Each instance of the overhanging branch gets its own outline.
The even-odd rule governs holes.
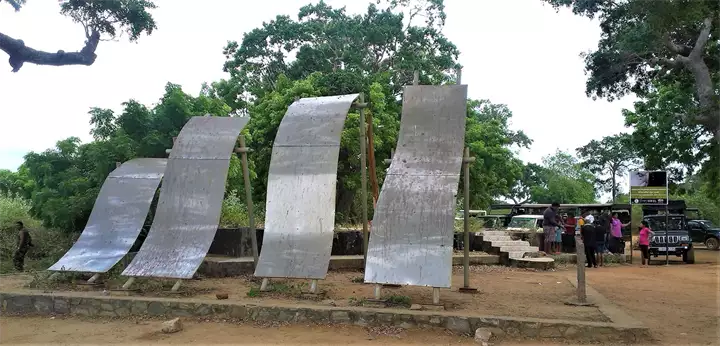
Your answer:
[[[41,65],[63,66],[66,65],[84,65],[88,66],[93,64],[96,58],[95,52],[100,39],[100,32],[93,30],[87,38],[85,45],[79,52],[65,52],[61,50],[55,53],[51,53],[37,50],[26,46],[22,40],[13,38],[0,32],[0,49],[9,55],[9,63],[12,68],[12,72],[18,72],[25,62]]]
[[[704,52],[705,46],[709,38],[712,27],[712,18],[706,18],[703,23],[703,27],[689,56],[691,59],[696,58],[702,58]]]

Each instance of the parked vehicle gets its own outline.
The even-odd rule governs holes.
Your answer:
[[[649,252],[652,257],[665,256],[666,254],[670,256],[682,257],[683,262],[692,265],[695,261],[694,251],[688,230],[686,219],[683,214],[670,214],[668,215],[656,214],[654,215],[646,215],[642,218],[649,223],[650,227],[654,234],[650,241]],[[666,229],[666,220],[667,222],[667,232]]]
[[[720,249],[720,228],[708,220],[690,220],[686,223],[688,224],[690,238],[694,242],[704,243],[707,248],[711,250],[716,250]]]

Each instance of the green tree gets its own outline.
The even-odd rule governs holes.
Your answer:
[[[509,122],[513,114],[506,105],[492,103],[488,100],[469,100],[466,124],[465,144],[470,148],[471,154],[477,159],[470,168],[471,189],[470,206],[474,208],[487,208],[497,196],[508,196],[522,178],[525,170],[522,161],[518,158],[514,149],[528,148],[532,141],[521,131],[513,131],[509,129]]]
[[[594,177],[592,173],[581,165],[578,159],[566,152],[558,151],[553,155],[544,157],[542,161],[542,171],[540,175],[541,184],[536,186],[531,187],[531,191],[532,201],[538,203],[549,203],[556,202],[568,204],[571,203],[592,203],[596,201],[596,195],[594,187]]]
[[[533,163],[529,163],[522,166],[522,175],[513,186],[510,191],[505,197],[513,201],[514,204],[524,204],[532,201],[532,193],[534,189],[543,185],[545,174],[544,168],[541,166]]]
[[[585,55],[586,69],[589,75],[587,86],[588,95],[612,98],[632,92],[642,96],[654,91],[653,82],[659,78],[667,78],[682,84],[681,88],[693,101],[693,107],[667,115],[679,118],[685,123],[699,125],[708,134],[715,137],[715,142],[720,142],[720,90],[716,87],[720,79],[720,42],[717,38],[720,27],[720,2],[713,0],[667,0],[650,2],[642,0],[617,1],[613,0],[589,0],[585,1],[563,0],[542,0],[557,7],[569,7],[576,14],[599,19],[602,33],[597,50]]]
[[[241,108],[251,99],[262,97],[264,93],[273,91],[279,75],[284,74],[291,80],[301,80],[316,72],[321,72],[330,80],[343,83],[346,87],[357,87],[358,77],[365,75],[371,80],[381,82],[389,88],[388,98],[397,96],[404,85],[410,84],[415,70],[421,71],[421,84],[438,84],[452,79],[451,73],[458,65],[456,61],[459,51],[441,32],[439,27],[445,17],[441,0],[420,1],[390,1],[390,8],[380,9],[372,3],[363,15],[349,15],[344,8],[336,9],[322,2],[301,7],[296,21],[287,16],[280,16],[245,34],[241,42],[230,41],[223,51],[228,59],[223,69],[230,73],[231,79],[212,84],[215,94],[222,97],[230,105]],[[422,12],[428,25],[413,25],[412,19],[406,27],[403,23],[404,15],[398,10],[407,10],[416,17]]]
[[[42,51],[26,46],[23,40],[11,37],[0,32],[0,49],[9,55],[9,61],[13,72],[18,72],[25,62],[34,64],[59,66],[68,65],[92,65],[97,57],[95,53],[100,40],[114,39],[124,33],[128,35],[129,41],[135,41],[144,33],[151,34],[156,27],[154,19],[148,11],[157,7],[153,2],[144,0],[60,0],[60,11],[62,15],[69,17],[84,28],[86,41],[84,47],[75,52],[67,52],[60,50],[54,53]],[[27,0],[0,0],[0,3],[6,3],[10,5],[18,12]]]
[[[596,181],[603,191],[611,193],[611,199],[614,203],[616,197],[619,191],[621,191],[616,177],[627,174],[628,168],[637,165],[637,155],[632,144],[632,138],[630,134],[618,134],[620,135],[606,136],[601,141],[593,140],[576,150],[579,158],[583,160],[581,164],[597,177]]]

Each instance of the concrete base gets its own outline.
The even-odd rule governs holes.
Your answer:
[[[236,276],[253,273],[253,261],[252,257],[245,257],[237,258],[227,257],[207,256],[199,268],[197,273],[206,277],[223,277]],[[328,270],[364,270],[364,265],[363,256],[331,256]],[[470,265],[495,265],[499,264],[499,260],[498,256],[481,253],[471,253],[470,258]],[[463,265],[463,254],[457,254],[453,256],[453,266]]]
[[[367,326],[396,326],[408,329],[434,327],[443,327],[455,333],[470,335],[478,328],[497,328],[503,331],[504,337],[510,339],[551,339],[580,342],[610,343],[614,342],[625,343],[649,342],[650,336],[647,327],[609,323],[510,317],[457,315],[444,311],[421,311],[356,307],[334,307],[296,304],[278,305],[262,302],[247,304],[225,300],[213,300],[136,297],[91,297],[81,293],[54,294],[22,292],[2,292],[0,296],[2,315],[74,315],[94,317],[113,317],[150,316],[161,318],[186,317],[190,318],[244,321],[272,321],[294,323],[331,323]]]

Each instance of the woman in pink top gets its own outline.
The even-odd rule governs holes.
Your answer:
[[[618,214],[613,212],[611,223],[611,232],[609,242],[611,252],[616,253],[622,253],[621,249],[622,237],[623,239],[622,231],[622,227],[626,227],[630,225],[630,222],[623,224],[618,218]]]
[[[649,253],[649,247],[650,239],[655,233],[650,229],[647,221],[643,220],[641,228],[639,234],[639,245],[642,255],[641,260],[642,258],[642,266],[644,267],[648,265],[650,260]]]

